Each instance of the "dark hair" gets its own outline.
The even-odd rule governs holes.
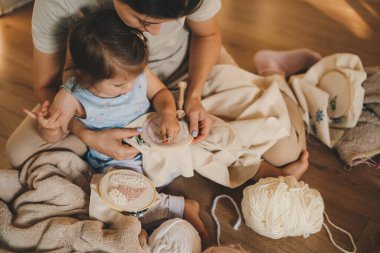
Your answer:
[[[117,0],[126,4],[138,13],[147,15],[147,16],[155,18],[172,19],[176,19],[190,14],[195,12],[202,4],[203,0]]]
[[[94,13],[75,24],[70,33],[69,45],[72,61],[69,71],[74,75],[76,84],[93,85],[98,82],[105,79],[113,78],[118,71],[125,71],[132,76],[136,76],[144,70],[148,60],[148,50],[145,38],[141,32],[134,28],[128,27],[119,17],[115,11],[106,9]]]

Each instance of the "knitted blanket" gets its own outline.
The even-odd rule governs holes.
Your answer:
[[[380,78],[380,67],[365,68],[367,74],[367,78],[363,84],[363,88],[365,89],[364,106],[357,125],[353,128],[347,130],[345,134],[336,147],[340,157],[344,162],[351,166],[358,164],[380,153]]]
[[[88,216],[89,194],[90,189],[89,182],[88,165],[73,153],[66,151],[55,151],[38,154],[30,159],[20,171],[0,169],[0,251],[5,252],[145,252],[147,248],[144,234],[141,229],[141,225],[137,218],[131,217],[124,217],[115,224],[104,224],[99,221],[90,220]]]

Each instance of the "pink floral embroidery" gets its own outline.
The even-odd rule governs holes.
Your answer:
[[[120,185],[118,188],[118,189],[124,196],[128,202],[132,201],[132,200],[136,199],[142,195],[145,192],[146,188],[136,188],[123,185]]]

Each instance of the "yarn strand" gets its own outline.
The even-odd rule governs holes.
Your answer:
[[[233,204],[239,216],[239,217],[234,226],[234,230],[238,230],[238,229],[241,224],[242,220],[242,216],[240,210],[237,205],[233,198],[232,198],[229,196],[224,194],[218,196],[214,199],[213,204],[211,211],[212,216],[217,226],[217,243],[219,247],[220,245],[220,224],[217,217],[215,212],[217,203],[218,202],[220,198],[226,198],[230,200]]]
[[[344,165],[344,169],[347,171],[351,171],[351,169],[355,166],[363,164],[367,165],[369,167],[374,168],[380,170],[380,162],[377,162],[369,157],[364,157],[353,161],[352,164],[353,165],[346,164]]]
[[[353,251],[347,251],[336,244],[333,238],[330,230],[326,224],[327,223],[323,223],[323,225],[327,231],[329,235],[330,240],[334,245],[334,246],[340,250],[345,253],[355,253],[357,249],[356,246],[356,245],[351,234],[347,231],[334,224],[335,223],[331,222],[326,212],[324,212],[324,216],[325,215],[328,222],[330,224],[335,228],[344,233],[347,234],[350,240],[352,245],[353,245]]]

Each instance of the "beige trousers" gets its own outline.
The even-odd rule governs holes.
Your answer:
[[[87,146],[78,138],[71,133],[59,142],[52,144],[46,142],[38,134],[35,120],[31,119],[30,117],[26,117],[23,121],[12,134],[8,140],[5,148],[8,159],[12,166],[17,167],[21,166],[26,160],[35,154],[47,150],[69,150],[81,156],[85,154],[87,150]],[[264,154],[264,159],[276,166],[280,166],[293,161],[297,160],[301,152],[305,147],[305,133],[302,120],[295,102],[285,96],[285,100],[287,104],[289,113],[291,117],[293,127],[290,136],[282,139]],[[223,47],[217,64],[226,64],[237,65],[233,59]],[[35,110],[40,106],[38,105]]]

